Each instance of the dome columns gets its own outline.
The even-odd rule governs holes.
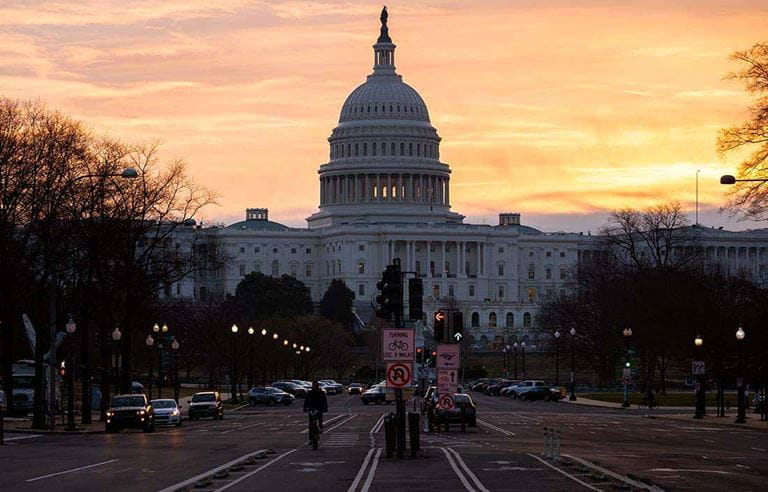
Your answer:
[[[413,204],[420,203],[441,206],[450,207],[449,180],[448,176],[425,173],[414,173],[366,172],[337,174],[321,177],[320,182],[321,207],[332,205],[375,203],[402,203]]]

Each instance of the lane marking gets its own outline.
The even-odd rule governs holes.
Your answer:
[[[369,433],[370,435],[375,434],[379,432],[386,416],[386,414],[382,414],[375,424],[374,425]]]
[[[4,441],[8,441],[19,440],[41,437],[43,435],[21,435],[23,436],[6,437],[5,436]]]
[[[358,416],[358,414],[353,414],[351,417],[340,422],[332,427],[325,430],[325,432],[329,432],[340,426],[345,424],[352,420]]]
[[[106,461],[97,463],[76,468],[55,473],[45,475],[26,480],[26,482],[32,482],[56,476],[72,473],[83,470],[105,465],[118,461],[118,459],[114,459]]]
[[[220,488],[215,490],[221,491],[225,490],[244,480],[257,473],[278,461],[287,456],[297,451],[306,445],[306,444],[299,447],[289,451],[280,455],[263,465],[248,473],[243,475],[237,479],[226,484]]]
[[[266,423],[264,422],[258,422],[256,423],[240,427],[234,428],[224,431],[220,432],[220,434],[226,434],[231,432],[244,430],[250,428],[260,425],[264,425]]]
[[[348,490],[348,492],[354,492],[356,488],[360,482],[364,473],[373,454],[376,449],[374,448],[370,448],[360,468]]]
[[[361,492],[368,492],[377,468],[382,450],[381,448],[377,448],[377,451],[370,468],[366,479],[364,484],[360,491]]]
[[[662,491],[659,487],[653,485],[649,485],[619,474],[600,466],[575,456],[564,454],[564,456],[585,466],[596,470],[605,475],[607,475],[619,480],[627,483],[636,488],[654,491]]]
[[[172,492],[192,484],[200,480],[216,473],[252,456],[262,453],[266,453],[267,449],[261,449],[244,455],[234,459],[224,464],[195,476],[182,482],[172,485],[161,490],[160,492]]]
[[[681,472],[702,473],[723,474],[721,475],[733,474],[732,472],[717,470],[690,469],[685,469],[663,468],[653,468],[649,471],[662,472]]]
[[[485,488],[478,478],[469,468],[461,457],[457,451],[451,448],[447,448],[454,456],[467,475],[470,477],[477,487],[481,492],[489,492],[488,488]]]
[[[600,492],[600,490],[582,481],[576,477],[552,465],[541,458],[540,457],[530,453],[527,453],[528,455],[536,459],[550,468],[567,477],[578,483],[588,489]]]
[[[327,420],[324,420],[324,425],[326,425],[332,422],[348,415],[350,414],[341,414],[337,416]],[[308,428],[301,431],[302,434],[306,434],[309,432],[309,428]]]
[[[464,476],[460,471],[453,459],[451,454],[444,448],[438,448],[443,451],[451,467],[454,471],[468,492],[476,492],[474,488],[472,488],[470,484]]]
[[[489,423],[481,419],[476,419],[477,423],[478,423],[490,429],[501,433],[507,436],[516,436],[516,433],[509,431],[506,430]]]

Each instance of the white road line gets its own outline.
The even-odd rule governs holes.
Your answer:
[[[340,415],[324,421],[324,425],[326,425],[332,422],[348,415],[350,414],[340,414]],[[301,431],[302,434],[305,434],[309,432],[308,428]]]
[[[530,456],[536,459],[552,469],[578,483],[586,488],[590,490],[598,491],[599,492],[600,490],[582,481],[576,477],[552,465],[546,461],[539,457],[530,453],[526,453]]]
[[[243,475],[236,480],[232,481],[228,483],[222,487],[215,490],[221,491],[225,490],[229,488],[264,469],[285,457],[299,450],[303,445],[302,446],[286,452],[280,455],[263,465],[248,473]]]
[[[660,488],[640,482],[619,474],[593,463],[571,455],[565,454],[563,456],[579,463],[586,467],[594,469],[601,473],[630,484],[634,488],[656,491],[662,490]]]
[[[468,492],[476,492],[475,490],[461,472],[455,462],[451,454],[447,450],[446,448],[438,448],[443,451],[450,465]]]
[[[381,448],[377,448],[376,454],[374,458],[365,481],[362,488],[361,488],[360,492],[368,492],[368,491],[373,480],[382,450]]]
[[[19,440],[41,437],[43,435],[21,435],[23,436],[6,437],[5,436],[4,441],[8,441]]]
[[[345,424],[352,420],[358,416],[358,414],[353,414],[350,418],[346,419],[331,427],[325,430],[325,432],[329,432],[340,426]]]
[[[369,433],[370,435],[378,433],[382,425],[385,418],[386,414],[382,414],[381,416],[374,425]]]
[[[364,473],[368,466],[369,460],[370,462],[371,457],[376,449],[374,448],[370,448],[362,464],[351,485],[348,490],[348,492],[354,492],[361,480]]]
[[[169,486],[158,492],[172,492],[192,484],[219,471],[227,468],[235,464],[252,456],[262,453],[266,453],[266,449],[261,449],[241,456],[215,468],[202,473],[182,482]]]
[[[219,434],[225,434],[236,431],[239,431],[254,427],[256,426],[265,424],[265,422],[258,422],[256,423],[236,428],[233,428],[222,432]]]
[[[503,434],[507,436],[516,436],[516,433],[503,429],[478,418],[476,422],[492,430],[494,430]]]
[[[95,467],[104,465],[118,461],[118,459],[114,459],[106,461],[97,463],[76,468],[55,473],[45,475],[26,480],[26,482],[32,482],[52,477],[71,473]]]
[[[451,448],[447,448],[455,457],[468,476],[469,476],[481,492],[489,492],[480,481],[476,475],[472,472],[461,457],[458,452]]]

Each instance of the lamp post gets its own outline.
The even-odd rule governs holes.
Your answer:
[[[238,402],[237,385],[237,381],[236,373],[237,369],[236,362],[236,337],[239,330],[238,326],[234,323],[231,328],[232,335],[232,349],[231,356],[232,360],[230,380],[231,386],[231,399],[234,403]]]
[[[517,355],[518,343],[514,341],[513,345],[514,351],[514,379],[516,380],[518,379],[517,362]]]
[[[696,384],[696,401],[694,419],[703,419],[705,412],[705,408],[704,377],[700,374],[695,374]],[[703,343],[703,339],[698,333],[694,340],[695,360],[700,361],[702,360],[701,353]]]
[[[503,373],[503,377],[508,377],[507,356],[507,350],[506,346],[502,346],[501,353],[502,351],[502,359]]]
[[[556,378],[555,385],[559,387],[559,343],[560,333],[557,329],[554,334],[556,351],[555,357],[556,373]]]
[[[147,336],[145,341],[148,351],[148,397],[151,401],[152,397],[152,362],[152,350],[154,343],[154,339],[151,334]]]
[[[247,331],[248,335],[249,366],[249,372],[247,380],[248,388],[249,389],[254,386],[254,381],[253,376],[254,372],[253,361],[253,336],[255,333],[254,327],[249,327]]]
[[[522,378],[526,380],[525,360],[525,353],[526,345],[524,341],[522,343],[521,341],[522,361]]]
[[[739,374],[737,379],[738,403],[737,417],[734,423],[746,423],[746,403],[744,383],[745,364],[744,351],[744,346],[745,332],[740,325],[736,333],[739,356]]]
[[[571,338],[571,370],[570,374],[571,392],[569,399],[569,401],[575,401],[577,398],[575,394],[575,340],[576,332],[575,328],[571,328],[570,332]]]
[[[69,368],[67,382],[68,404],[67,431],[77,431],[76,427],[74,411],[74,379],[75,357],[74,351],[75,349],[74,336],[76,329],[76,325],[70,314],[69,319],[65,326],[68,337],[69,353]]]
[[[118,347],[118,345],[121,339],[122,335],[118,327],[115,327],[111,335],[113,342],[112,369],[115,375],[115,394],[119,394],[120,374],[120,357]]]
[[[631,369],[629,349],[631,341],[632,332],[631,328],[625,328],[622,333],[624,338],[625,346],[625,362],[622,375],[623,385],[623,397],[622,408],[629,408],[630,406],[628,390],[631,376]]]
[[[163,342],[166,337],[169,330],[167,324],[164,323],[161,328],[156,322],[153,327],[153,331],[157,334],[157,338],[158,372],[157,384],[158,398],[162,398],[163,372],[163,362],[162,358]]]
[[[181,347],[178,341],[175,337],[171,345],[173,352],[174,386],[174,400],[178,403],[179,395],[179,390],[178,367],[178,349]]]

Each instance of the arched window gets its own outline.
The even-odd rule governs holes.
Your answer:
[[[514,328],[514,315],[511,311],[506,314],[506,328]]]
[[[421,265],[419,260],[415,261],[415,269],[417,273],[417,275],[421,276]]]
[[[396,154],[396,144],[393,142],[391,142],[390,149],[390,155],[395,156]]]
[[[393,107],[390,103],[389,107],[389,111],[391,112],[393,111]]]
[[[471,316],[471,327],[479,327],[480,319],[479,313],[475,312],[473,312]]]
[[[413,156],[413,144],[411,143],[409,143],[409,156]]]
[[[490,328],[496,328],[497,326],[497,316],[495,312],[490,312],[488,318],[488,324]]]
[[[358,261],[358,274],[365,274],[365,263],[362,261]]]
[[[279,262],[278,260],[274,260],[271,265],[271,275],[274,276],[279,276],[280,266],[279,267]]]
[[[470,263],[469,261],[465,261],[465,275],[468,276],[470,275]]]
[[[298,267],[296,264],[291,264],[290,267],[290,275],[294,277],[297,277],[297,273]]]
[[[363,146],[363,155],[366,156],[368,155],[368,147],[367,143],[364,143]]]
[[[347,157],[351,157],[351,144],[347,144],[346,155]]]
[[[527,312],[523,314],[523,328],[531,328],[532,324],[532,321],[531,314]]]
[[[372,155],[375,156],[377,155],[377,145],[374,141],[374,143],[372,143]]]
[[[497,264],[498,270],[498,276],[502,277],[503,275],[504,277],[504,264],[505,263],[501,262]]]
[[[357,142],[355,145],[355,156],[359,156],[359,145]]]
[[[401,142],[400,145],[400,155],[403,156],[404,156],[405,150],[405,146],[403,142]]]
[[[311,277],[312,275],[312,265],[310,264],[306,264],[305,267],[305,276],[307,277]]]
[[[421,157],[421,145],[419,142],[417,145],[417,156]]]
[[[386,143],[382,142],[381,145],[381,154],[384,156],[388,155],[387,154],[386,147]]]
[[[535,265],[532,263],[531,262],[528,266],[528,279],[532,280],[535,279]]]

